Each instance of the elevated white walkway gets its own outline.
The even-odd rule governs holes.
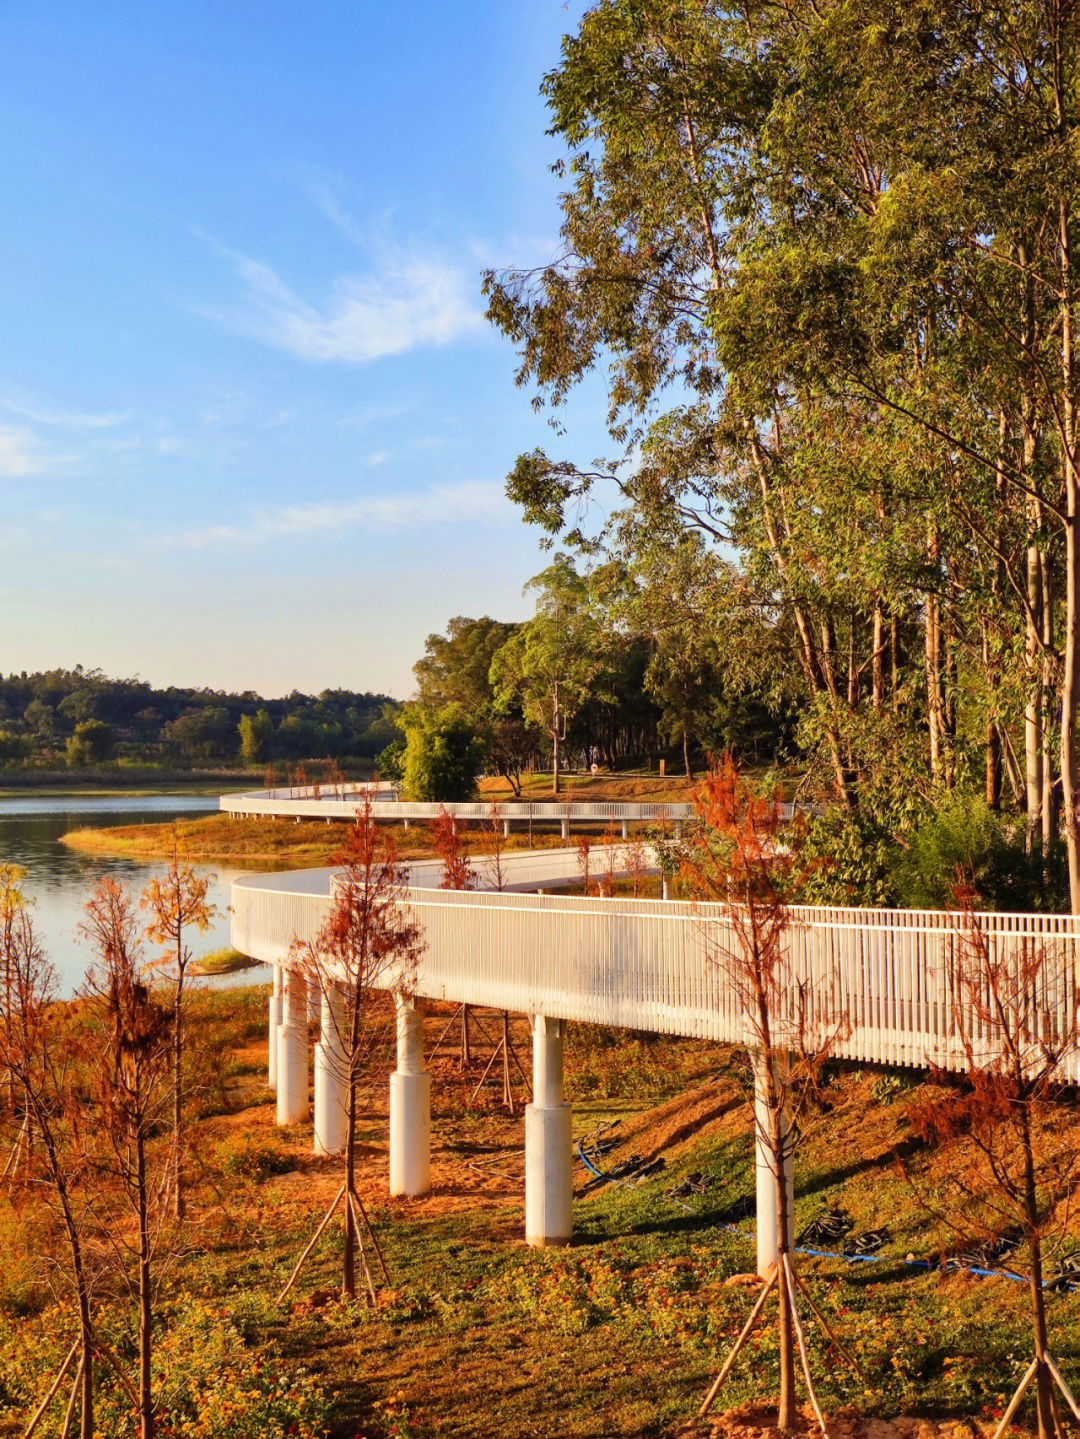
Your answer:
[[[458,892],[439,889],[440,865],[430,860],[409,867],[408,903],[422,926],[424,946],[416,978],[415,997],[528,1013],[533,1022],[537,1064],[550,1101],[530,1132],[547,1136],[527,1149],[527,1164],[547,1197],[532,1213],[568,1214],[571,1161],[561,1091],[563,1023],[577,1021],[739,1044],[747,1038],[738,994],[719,957],[737,947],[736,935],[722,906],[678,901],[581,897],[535,891],[572,883],[580,877],[576,849],[514,851],[503,856],[504,889]],[[832,1051],[838,1059],[887,1065],[962,1070],[965,1060],[954,1026],[952,971],[963,937],[956,913],[797,907],[787,939],[790,949],[789,1021],[800,996],[809,1029],[833,1027],[839,1015],[847,1021]],[[237,949],[257,959],[287,968],[291,941],[313,938],[329,908],[333,871],[325,869],[235,880],[232,889],[232,940]],[[977,918],[997,954],[1018,964],[1038,946],[1050,956],[1032,998],[1032,1024],[1047,1034],[1068,1032],[1078,1001],[1078,917],[985,913]],[[607,870],[607,845],[593,847],[593,877]],[[765,1213],[771,1177],[759,1178],[759,1212]],[[1067,1080],[1080,1081],[1080,1054],[1067,1060]],[[561,1232],[529,1236],[533,1243],[569,1238]],[[478,883],[491,885],[482,861],[476,861]],[[625,851],[615,845],[617,874]]]

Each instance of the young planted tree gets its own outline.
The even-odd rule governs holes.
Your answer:
[[[172,1014],[155,998],[144,977],[135,901],[114,879],[101,880],[87,904],[81,931],[95,952],[95,963],[88,976],[87,991],[96,1021],[97,1065],[91,1077],[91,1093],[102,1134],[112,1156],[110,1184],[102,1185],[100,1200],[114,1251],[131,1259],[125,1271],[138,1305],[137,1400],[140,1439],[153,1439],[158,1408],[153,1389],[153,1309],[162,1273],[176,1254],[168,1245],[168,1187],[173,1168],[171,1146],[164,1148],[155,1140],[163,1126],[167,1126],[172,1095]]]
[[[823,1000],[824,986],[813,989],[794,967],[789,937],[795,921],[789,905],[806,875],[800,823],[786,823],[779,793],[761,798],[740,775],[729,755],[705,777],[693,798],[698,830],[683,859],[682,875],[694,897],[720,906],[720,924],[707,922],[703,930],[711,960],[719,966],[737,998],[756,1079],[759,1103],[755,1105],[756,1139],[774,1178],[777,1260],[741,1333],[700,1411],[708,1411],[773,1288],[777,1292],[780,1383],[777,1422],[781,1430],[791,1428],[796,1421],[795,1351],[798,1346],[808,1393],[824,1433],[825,1425],[814,1389],[798,1306],[800,1291],[828,1333],[828,1327],[796,1273],[791,1235],[793,1225],[788,1177],[803,1115],[823,1064],[845,1026],[844,1016],[830,1012]]]
[[[508,844],[502,807],[496,800],[490,804],[487,818],[482,824],[482,839],[485,852],[484,872],[489,888],[501,892],[505,885],[504,857]]]
[[[994,1240],[1006,1229],[1022,1232],[1027,1254],[1033,1358],[1004,1414],[996,1434],[1003,1435],[1027,1390],[1034,1384],[1039,1439],[1048,1439],[1062,1430],[1052,1394],[1055,1383],[1079,1419],[1080,1411],[1048,1347],[1043,1241],[1063,1227],[1064,1211],[1076,1184],[1077,1153],[1065,1130],[1066,1080],[1075,1073],[1080,1032],[1077,1014],[1074,941],[1001,943],[977,918],[972,887],[961,884],[956,892],[961,914],[948,973],[953,1037],[963,1064],[963,1077],[939,1072],[940,1089],[910,1111],[915,1133],[937,1145],[944,1161],[941,1200],[925,1202],[952,1233],[967,1239],[974,1228]]]
[[[80,1439],[92,1439],[94,1431],[94,1380],[97,1345],[94,1323],[94,1286],[98,1273],[87,1240],[91,1216],[88,1186],[89,1166],[82,1108],[75,1094],[78,1065],[64,1025],[64,1012],[56,997],[56,973],[36,939],[30,910],[20,888],[21,872],[11,865],[0,867],[0,966],[4,978],[0,1017],[0,1064],[12,1104],[0,1118],[0,1131],[20,1145],[25,1126],[32,1126],[37,1142],[36,1187],[59,1222],[67,1255],[56,1271],[64,1275],[77,1315],[78,1335],[49,1390],[29,1421],[26,1434],[31,1436],[47,1412],[77,1354],[78,1364],[63,1433],[66,1437],[78,1406]]]
[[[190,865],[181,862],[175,844],[173,857],[165,877],[153,879],[143,891],[139,904],[152,916],[146,932],[150,940],[165,951],[161,961],[173,983],[172,1073],[173,1087],[173,1178],[172,1196],[173,1212],[178,1219],[184,1215],[183,1154],[184,1043],[184,985],[191,957],[185,938],[191,928],[204,932],[217,915],[217,908],[206,900],[210,876],[200,877]]]
[[[433,847],[442,864],[441,889],[468,891],[474,886],[475,876],[455,818],[442,806],[439,815],[429,826]],[[472,1062],[470,1026],[472,1007],[461,1003],[433,1046],[432,1054],[437,1051],[456,1021],[460,1022],[459,1066],[463,1071]]]
[[[420,930],[406,903],[407,885],[391,835],[379,830],[373,818],[370,798],[365,798],[339,855],[329,912],[313,941],[293,942],[291,960],[322,993],[340,996],[340,1001],[323,1005],[330,1018],[332,1048],[345,1094],[346,1128],[344,1151],[345,1174],[341,1187],[281,1293],[279,1301],[290,1291],[307,1257],[341,1204],[344,1212],[342,1297],[356,1298],[358,1261],[365,1275],[368,1292],[374,1298],[374,1288],[362,1243],[362,1228],[367,1230],[381,1262],[381,1256],[356,1185],[358,1103],[384,1044],[384,1016],[375,999],[383,991],[408,996],[414,988],[416,968],[423,948]]]

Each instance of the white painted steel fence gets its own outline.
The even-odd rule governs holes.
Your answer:
[[[425,946],[416,988],[425,997],[647,1031],[739,1043],[746,1039],[738,992],[721,957],[737,943],[723,906],[672,901],[572,897],[521,892],[458,892],[435,889],[438,867],[431,863],[413,866],[408,901],[422,925]],[[897,1066],[963,1069],[965,1060],[954,1023],[955,970],[966,942],[960,915],[944,912],[798,907],[788,934],[789,1023],[800,1003],[812,1032],[843,1025],[832,1050],[838,1058]],[[1030,1000],[1032,1023],[1047,1035],[1069,1034],[1077,1010],[1080,919],[1071,916],[987,914],[976,917],[994,954],[1018,966],[1040,949],[1046,957]],[[329,906],[331,870],[241,879],[233,883],[232,941],[240,951],[267,962],[286,964],[291,937],[312,938]],[[519,873],[548,859],[551,883],[558,868],[569,875],[573,850],[504,855]],[[1080,1081],[1080,1055],[1069,1060],[1068,1079]],[[529,886],[545,883],[528,870]]]

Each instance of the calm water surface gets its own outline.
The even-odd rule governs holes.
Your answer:
[[[95,883],[109,875],[139,892],[152,877],[165,874],[167,863],[92,856],[70,849],[58,841],[62,834],[76,828],[162,822],[218,810],[217,796],[183,795],[110,796],[50,794],[0,798],[0,862],[18,863],[28,871],[24,889],[35,902],[34,916],[37,933],[59,973],[62,991],[69,994],[79,987],[92,955],[78,934],[84,906]],[[205,934],[192,931],[189,947],[194,955],[210,952],[229,943],[229,886],[240,870],[195,866],[200,874],[213,876],[207,898],[218,907],[218,919]],[[230,977],[233,982],[260,982],[268,972],[260,968]]]

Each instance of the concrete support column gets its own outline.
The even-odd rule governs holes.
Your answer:
[[[628,821],[624,820],[622,821],[621,832],[622,840],[626,842],[629,838],[629,825]]]
[[[530,1246],[537,1247],[569,1243],[572,1230],[572,1110],[563,1097],[564,1022],[539,1015],[533,1019],[533,1102],[525,1108],[525,1221],[526,1241]]]
[[[281,1126],[299,1123],[308,1117],[308,1051],[307,984],[304,976],[290,969],[286,972],[282,1009],[282,1020],[277,1033],[277,1098],[276,1121]]]
[[[764,1278],[777,1261],[778,1235],[776,1164],[767,1136],[771,1134],[771,1117],[768,1105],[763,1057],[756,1053],[751,1055],[755,1076],[755,1156],[757,1272]],[[793,1167],[790,1147],[786,1146],[781,1161],[787,1192],[788,1226],[788,1244],[794,1246],[794,1204]],[[790,1132],[785,1123],[785,1136]]]
[[[426,1194],[430,1188],[430,1078],[424,1067],[422,1012],[415,1000],[398,995],[396,999],[397,1011],[397,1067],[390,1077],[389,1102],[389,1190],[391,1195],[416,1196]]]
[[[511,823],[509,819],[504,819],[503,824],[503,834],[505,838],[509,838],[511,833]]]
[[[662,900],[670,900],[672,897],[672,877],[666,873],[662,873]]]
[[[268,1005],[268,1087],[274,1091],[277,1086],[277,1032],[282,1020],[283,973],[280,965],[274,965],[272,987]]]
[[[321,993],[320,1034],[314,1053],[314,1152],[318,1154],[341,1153],[345,1146],[347,1133],[348,1059],[344,1041],[345,1029],[344,998],[340,986],[328,982]]]
[[[564,840],[569,839],[570,829],[570,823],[569,819],[565,818],[561,822],[561,835]]]

